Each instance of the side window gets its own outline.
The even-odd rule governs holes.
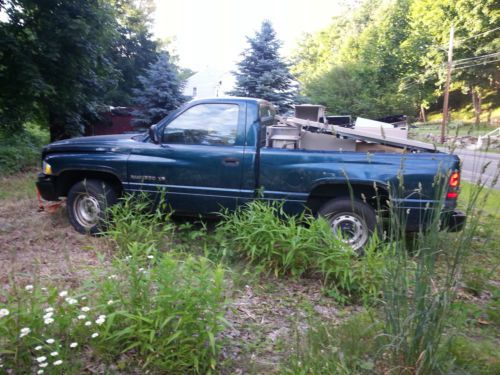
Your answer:
[[[227,146],[234,145],[237,133],[239,106],[234,104],[202,104],[192,107],[175,119],[169,124],[165,128],[163,136],[163,143],[174,144],[222,145]]]

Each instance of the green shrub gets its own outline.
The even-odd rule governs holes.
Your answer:
[[[167,250],[173,242],[175,231],[175,226],[170,220],[170,215],[162,204],[158,204],[152,200],[149,196],[145,193],[138,195],[127,195],[121,199],[119,203],[110,208],[107,213],[107,229],[105,234],[114,241],[117,250],[120,256],[128,256],[129,244],[136,242],[151,246],[159,250]],[[164,195],[160,195],[160,199],[163,200]]]
[[[346,260],[335,256],[335,252],[321,251],[316,258],[318,266],[325,278],[325,282],[327,294],[335,298],[340,302],[362,302],[365,306],[378,301],[381,294],[381,288],[386,276],[386,263],[390,253],[389,247],[383,243],[375,236],[366,246],[361,257],[352,255]]]
[[[281,204],[269,204],[259,201],[253,201],[235,212],[223,214],[223,221],[218,225],[216,235],[219,240],[219,246],[214,250],[224,254],[225,259],[245,261],[261,270],[273,273],[277,276],[291,275],[297,277],[306,273],[319,275],[324,282],[327,293],[341,302],[361,300],[368,302],[378,296],[383,278],[385,252],[380,250],[379,241],[375,238],[366,250],[366,256],[359,257],[352,249],[333,234],[327,221],[304,214],[299,216],[292,216],[284,213]]]
[[[258,201],[254,201],[230,214],[224,214],[222,223],[218,227],[219,235],[226,239],[226,243],[232,256],[246,261],[278,276],[287,275],[299,276],[310,270],[315,262],[314,255],[325,248],[332,248],[348,257],[350,253],[340,242],[331,235],[331,231],[327,223],[303,216],[297,217],[286,215],[279,204],[268,204]]]
[[[49,142],[48,132],[41,130],[37,125],[31,124],[27,124],[22,131],[16,134],[6,134],[0,131],[0,176],[25,170],[39,165],[40,161],[40,152],[42,147]]]
[[[214,266],[207,258],[190,256],[184,259],[180,259],[172,253],[160,253],[150,246],[137,242],[129,243],[129,256],[116,262],[114,273],[101,286],[101,302],[112,301],[116,309],[109,316],[103,338],[105,345],[101,350],[105,355],[117,358],[124,355],[144,368],[154,369],[163,373],[206,373],[214,371],[216,367],[219,348],[217,336],[224,326],[224,273],[222,267]]]

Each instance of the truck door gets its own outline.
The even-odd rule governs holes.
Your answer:
[[[213,101],[205,103],[193,104],[164,127],[161,144],[151,144],[143,149],[132,151],[128,165],[129,187],[151,191],[151,188],[164,188],[168,204],[178,213],[201,213],[206,214],[218,211],[223,207],[234,208],[240,195],[244,149],[245,103]]]

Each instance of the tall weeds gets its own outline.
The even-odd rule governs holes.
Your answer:
[[[484,201],[480,201],[482,185],[473,190],[469,197],[466,212],[469,221],[464,231],[453,233],[444,233],[439,230],[442,226],[442,221],[446,214],[444,198],[446,191],[448,176],[437,176],[434,182],[438,204],[428,210],[429,227],[421,231],[410,240],[401,228],[401,223],[405,223],[406,213],[395,208],[391,214],[390,233],[391,242],[387,245],[390,249],[392,256],[388,258],[387,269],[383,290],[384,331],[390,341],[384,351],[390,360],[392,372],[399,374],[431,374],[443,371],[449,362],[443,356],[443,337],[450,312],[451,304],[455,297],[462,269],[479,224],[479,217],[474,214],[474,209],[481,206]]]
[[[441,231],[442,222],[448,213],[444,200],[449,176],[436,176],[434,183],[437,204],[428,207],[425,213],[430,224],[414,235],[408,235],[405,229],[409,212],[390,205],[389,210],[386,240],[381,246],[386,251],[383,268],[382,294],[378,304],[374,306],[371,323],[362,323],[371,336],[360,335],[359,327],[348,322],[337,329],[326,323],[318,322],[299,338],[289,364],[283,369],[283,373],[306,374],[327,374],[331,373],[346,374],[415,374],[426,375],[452,372],[460,368],[456,363],[463,363],[472,368],[479,368],[470,364],[470,359],[454,361],[455,351],[461,350],[453,339],[453,334],[450,330],[453,303],[459,290],[463,269],[466,264],[483,219],[481,215],[482,209],[488,199],[488,189],[479,181],[465,198],[466,202],[465,211],[468,223],[462,232],[448,233]],[[364,350],[347,354],[343,348],[351,341],[345,334],[351,337],[358,337]],[[404,180],[400,180],[398,196],[404,191]],[[491,364],[486,364],[488,369],[498,368]],[[490,182],[495,185],[497,178]],[[364,274],[370,276],[371,271]]]
[[[325,287],[325,291],[340,302],[358,301],[371,302],[379,295],[383,276],[385,252],[375,237],[366,250],[366,256],[360,257],[347,245],[333,234],[330,226],[326,220],[305,214],[294,216],[285,214],[280,203],[269,204],[261,201],[254,201],[232,213],[223,214],[223,219],[216,230],[219,241],[219,248],[229,260],[241,260],[247,262],[260,271],[272,273],[276,276],[287,276],[298,277],[305,274],[319,277]]]

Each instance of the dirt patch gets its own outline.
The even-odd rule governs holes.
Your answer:
[[[297,338],[297,333],[303,334],[308,328],[310,322],[318,321],[327,322],[334,326],[362,308],[355,306],[341,307],[331,298],[326,297],[322,291],[321,282],[316,279],[289,279],[263,278],[256,283],[244,286],[234,292],[226,317],[231,326],[222,333],[222,338],[225,343],[221,354],[222,360],[225,364],[223,373],[239,374],[250,373],[265,374],[276,373],[279,369],[279,364],[284,362],[290,354],[289,349]]]
[[[0,284],[4,290],[9,287],[9,278],[13,279],[17,285],[31,284],[36,282],[74,286],[80,284],[95,267],[103,265],[97,254],[106,254],[109,250],[109,246],[103,238],[97,238],[77,233],[70,225],[66,217],[66,212],[64,206],[52,214],[45,212],[38,212],[38,206],[35,199],[24,199],[20,200],[0,200]]]

